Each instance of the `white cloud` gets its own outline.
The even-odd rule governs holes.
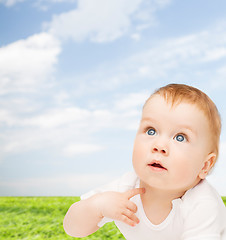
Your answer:
[[[82,174],[74,173],[74,175],[70,175],[68,174],[63,176],[53,177],[30,178],[18,180],[10,180],[6,182],[2,181],[0,182],[1,194],[3,196],[11,195],[18,196],[49,196],[47,195],[56,196],[80,196],[80,195],[111,181],[115,179],[115,176],[112,174],[107,173],[107,174],[103,173],[97,174]]]
[[[220,81],[220,77],[215,70],[211,72],[211,66],[203,68],[202,66],[211,62],[222,61],[226,58],[226,24],[219,23],[222,27],[217,29],[215,25],[207,31],[204,31],[189,35],[177,38],[167,39],[155,44],[153,43],[150,48],[146,47],[145,51],[133,55],[119,63],[119,68],[115,70],[118,76],[124,76],[119,81],[121,84],[126,83],[129,78],[128,84],[132,81],[140,81],[140,79],[149,79],[149,81],[173,77],[172,81],[186,81],[187,76],[191,76],[191,72],[188,74],[184,72],[189,68],[195,78],[195,73],[200,76],[200,72],[204,71],[205,78],[207,74],[211,79],[211,76],[215,76],[214,81]],[[219,74],[226,74],[223,68],[219,69]],[[178,75],[180,79],[174,79]],[[209,70],[210,72],[206,74]]]
[[[113,102],[94,104],[92,108],[80,108],[73,105],[69,100],[65,107],[62,102],[70,97],[68,92],[62,92],[54,98],[61,103],[61,107],[48,107],[40,113],[34,112],[30,115],[20,115],[15,111],[2,107],[0,113],[1,118],[0,121],[3,126],[8,126],[13,127],[13,132],[9,131],[7,135],[1,136],[3,142],[2,147],[3,151],[10,153],[27,151],[31,149],[39,149],[49,146],[56,146],[62,153],[64,148],[70,153],[70,145],[81,141],[80,137],[83,136],[82,143],[89,144],[95,139],[95,134],[102,129],[111,129],[136,130],[140,118],[141,108],[145,100],[153,89],[151,89],[151,82],[165,76],[172,76],[171,71],[180,72],[184,65],[195,66],[203,63],[205,58],[213,53],[214,57],[208,58],[210,62],[223,59],[225,54],[215,54],[220,49],[225,49],[226,37],[224,24],[220,29],[215,29],[179,38],[168,39],[156,44],[145,51],[134,55],[118,63],[117,66],[105,71],[108,67],[99,69],[95,72],[90,72],[88,76],[84,76],[80,75],[77,90],[84,86],[84,92],[87,96],[92,91],[107,91],[139,80],[148,79],[150,86],[148,92],[134,92],[124,96],[122,95],[112,96],[118,98]],[[54,69],[60,49],[59,42],[52,36],[46,33],[42,33],[21,41],[16,42],[0,49],[0,74],[1,78],[0,82],[2,86],[0,90],[3,93],[22,90],[25,91],[30,87],[34,89],[44,81],[48,82]],[[220,68],[218,74],[225,75],[224,68]],[[10,80],[4,84],[2,79],[6,78]],[[186,80],[186,74],[181,74]]]
[[[130,61],[138,66],[138,71],[143,75],[156,76],[160,76],[169,70],[178,68],[180,65],[187,64],[192,65],[195,63],[201,63],[203,62],[220,60],[226,56],[226,48],[225,46],[226,42],[219,41],[217,38],[225,37],[226,36],[225,32],[220,32],[211,31],[207,32],[203,32],[188,36],[179,38],[171,39],[164,41],[157,46],[137,55],[132,57]]]
[[[104,147],[100,145],[94,144],[89,144],[73,143],[75,144],[70,144],[63,149],[63,154],[68,157],[73,157],[77,155],[85,155],[101,151],[105,148]]]
[[[43,11],[45,11],[49,10],[52,6],[52,5],[56,4],[54,5],[59,4],[65,4],[65,3],[69,4],[73,4],[77,2],[77,0],[35,0],[37,1],[33,1],[35,2],[33,3],[35,7]]]
[[[131,35],[131,38],[136,41],[140,41],[141,37],[141,35],[137,33],[135,33]]]
[[[20,92],[33,91],[44,83],[51,84],[51,80],[53,71],[56,64],[58,60],[57,58],[61,50],[59,41],[51,35],[47,33],[41,33],[32,36],[24,40],[20,40],[0,48],[0,95],[12,92]]]
[[[134,110],[138,107],[141,108],[139,107],[143,106],[148,97],[150,96],[150,92],[146,91],[142,91],[140,92],[130,93],[120,96],[119,99],[116,99],[114,104],[114,108],[118,111],[127,111]]]
[[[78,8],[62,14],[54,16],[51,22],[45,24],[45,28],[50,30],[49,31],[53,34],[63,39],[71,38],[75,41],[82,41],[88,39],[95,42],[105,42],[112,41],[134,30],[132,25],[135,25],[134,29],[139,29],[139,26],[150,26],[150,20],[153,16],[153,13],[159,8],[166,6],[171,1],[167,0],[155,0],[151,1],[143,0],[96,0],[97,1],[89,0],[78,0]],[[140,36],[137,32],[131,36],[136,39],[140,38]]]
[[[22,2],[27,1],[25,0],[0,0],[0,4],[1,3],[7,6],[7,7],[11,7],[16,4]]]
[[[50,4],[61,3],[73,3],[77,1],[78,0],[36,0],[34,3],[34,5],[43,10],[47,10],[48,9],[48,5]],[[0,5],[1,3],[8,7],[11,7],[17,4],[18,3],[24,2],[29,0],[0,0]]]
[[[226,57],[226,48],[224,47],[217,47],[214,49],[209,49],[209,51],[207,51],[203,59],[203,61],[215,61],[220,59]]]
[[[78,9],[56,16],[55,16],[50,24],[50,32],[58,36],[65,38],[71,37],[76,41],[81,41],[87,38],[87,37],[91,39],[91,41],[100,42],[111,41],[116,39],[124,34],[124,32],[128,30],[130,23],[129,15],[135,11],[138,7],[142,0],[132,0],[134,1],[120,0],[113,1],[99,0],[95,1],[89,0],[79,0],[78,3]]]
[[[45,4],[46,3],[74,3],[78,1],[76,0],[37,0],[36,2]]]
[[[79,124],[76,126],[80,126],[79,122],[81,125],[83,121],[90,118],[90,112],[87,110],[74,107],[70,107],[72,108],[53,109],[49,109],[48,112],[43,114],[37,115],[31,118],[23,119],[24,120],[20,123],[25,126],[35,126],[41,128],[46,128],[50,129],[55,128],[73,123]]]
[[[125,95],[118,95],[111,104],[113,106],[106,105],[101,108],[96,107],[92,110],[83,108],[73,107],[50,108],[44,113],[34,113],[30,116],[17,115],[16,113],[4,110],[0,110],[0,123],[5,126],[12,128],[13,130],[8,129],[6,133],[2,134],[0,138],[2,141],[1,149],[2,153],[11,154],[25,152],[33,150],[48,148],[55,148],[59,153],[69,157],[77,155],[83,155],[88,153],[100,151],[104,149],[104,147],[98,144],[94,144],[96,135],[105,129],[119,129],[136,131],[140,118],[142,105],[148,96],[146,92],[138,92]]]
[[[5,125],[12,126],[14,123],[13,117],[14,118],[10,113],[10,112],[5,109],[0,109],[0,125]]]
[[[207,30],[184,36],[175,38],[166,39],[157,42],[153,42],[148,46],[146,45],[144,50],[133,54],[115,63],[110,66],[106,63],[104,63],[93,71],[84,74],[77,77],[78,81],[78,85],[75,94],[88,94],[93,92],[112,91],[134,84],[138,84],[139,89],[139,81],[145,84],[150,83],[151,87],[153,82],[161,81],[162,82],[170,81],[188,83],[192,80],[195,82],[197,81],[207,87],[213,85],[221,87],[225,82],[225,72],[223,63],[225,62],[226,55],[226,26],[225,22],[220,22],[207,29]],[[86,88],[88,84],[90,88]],[[216,63],[219,66],[216,68]]]

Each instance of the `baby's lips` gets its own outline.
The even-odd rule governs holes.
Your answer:
[[[148,164],[150,166],[162,168],[166,170],[168,169],[166,168],[165,167],[161,162],[162,161],[157,160],[153,160],[152,162]]]

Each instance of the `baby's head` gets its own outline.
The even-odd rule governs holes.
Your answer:
[[[170,84],[159,89],[152,94],[146,102],[143,108],[141,122],[134,141],[133,158],[133,163],[134,169],[141,180],[141,182],[153,187],[178,191],[182,193],[187,190],[196,185],[200,180],[205,178],[216,162],[219,150],[219,141],[221,129],[221,122],[219,113],[215,105],[209,97],[204,93],[196,88],[181,84]]]
[[[162,96],[166,101],[168,103],[174,106],[182,102],[192,104],[198,108],[199,110],[203,112],[206,117],[209,124],[209,133],[211,136],[212,142],[211,144],[212,148],[209,152],[214,152],[216,155],[216,160],[219,153],[219,145],[221,129],[221,120],[220,115],[216,106],[214,103],[205,93],[198,89],[191,86],[186,85],[182,84],[170,84],[156,90],[153,94],[149,97],[144,105],[144,108],[147,103],[153,96],[158,95]]]

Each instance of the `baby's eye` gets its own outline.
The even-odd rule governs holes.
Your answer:
[[[156,133],[155,129],[151,128],[149,129],[148,129],[146,133],[149,135],[154,136]]]
[[[188,140],[186,138],[183,134],[180,134],[176,135],[175,139],[179,142],[183,142]]]

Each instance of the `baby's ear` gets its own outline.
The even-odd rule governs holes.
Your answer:
[[[200,172],[199,175],[200,178],[203,179],[207,176],[209,172],[212,168],[214,165],[216,161],[216,154],[214,153],[209,153],[207,157],[203,164],[203,167]]]

